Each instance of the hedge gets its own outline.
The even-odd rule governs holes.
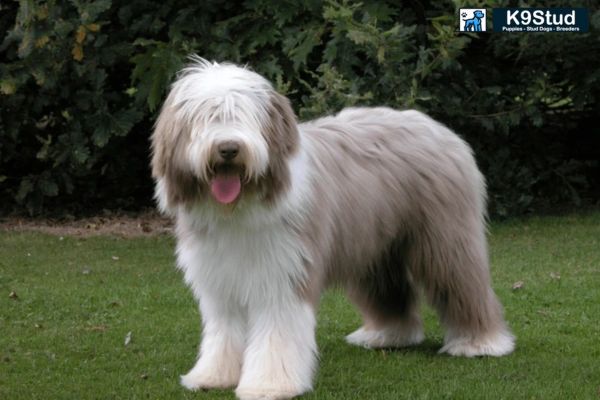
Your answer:
[[[0,213],[42,214],[94,212],[100,209],[138,209],[151,204],[152,186],[148,169],[148,138],[159,107],[171,80],[193,52],[206,58],[247,64],[273,81],[278,89],[290,97],[301,120],[337,111],[348,105],[380,105],[423,110],[453,128],[472,145],[488,182],[490,213],[498,217],[542,210],[550,206],[577,206],[597,202],[600,171],[600,138],[597,132],[600,88],[600,13],[595,1],[582,2],[590,11],[590,33],[457,33],[457,15],[461,2],[399,1],[285,1],[263,0],[233,1],[80,1],[19,1],[0,4]],[[490,1],[470,2],[480,7],[523,6],[524,2]],[[529,3],[533,6],[560,6],[559,2]]]

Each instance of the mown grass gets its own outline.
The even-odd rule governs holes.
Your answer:
[[[0,233],[0,399],[234,399],[232,391],[187,392],[178,385],[178,377],[193,365],[199,338],[199,317],[192,297],[173,266],[173,240],[166,237],[124,239],[115,237],[65,238],[32,233]],[[427,340],[418,348],[394,351],[371,351],[347,345],[342,338],[360,325],[359,317],[340,293],[330,292],[324,297],[319,315],[318,339],[321,359],[314,392],[305,399],[456,399],[469,398],[514,399],[600,399],[600,213],[585,216],[547,217],[495,224],[491,227],[490,242],[495,288],[504,305],[507,318],[518,339],[517,351],[508,357],[468,359],[437,355],[443,334],[432,311],[425,308]],[[511,289],[516,281],[523,281],[521,289]],[[126,346],[124,340],[130,331],[132,341]]]

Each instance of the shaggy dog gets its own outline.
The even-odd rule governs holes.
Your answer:
[[[485,184],[468,145],[449,129],[416,110],[398,111],[388,108],[348,108],[335,115],[299,125],[288,100],[276,92],[267,80],[246,68],[197,59],[180,74],[162,108],[152,138],[152,168],[159,208],[176,218],[177,263],[199,303],[203,323],[202,338],[197,364],[180,381],[189,389],[234,387],[240,399],[287,399],[311,390],[317,359],[315,316],[322,291],[333,284],[344,289],[363,317],[364,325],[346,338],[349,343],[370,348],[416,346],[425,338],[418,307],[421,291],[438,312],[447,334],[440,351],[459,356],[502,356],[514,350],[514,340],[504,322],[501,307],[491,287],[485,231]]]

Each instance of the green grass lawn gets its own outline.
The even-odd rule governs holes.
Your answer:
[[[232,391],[188,392],[179,386],[178,378],[194,364],[200,329],[197,308],[179,273],[173,266],[173,240],[167,237],[124,239],[116,237],[61,237],[32,233],[0,233],[0,399],[181,399],[234,399]],[[443,333],[431,309],[425,308],[426,342],[416,348],[394,351],[371,351],[347,345],[342,338],[360,325],[360,318],[340,293],[330,292],[324,297],[319,315],[318,337],[321,359],[314,392],[305,399],[451,399],[474,398],[507,399],[600,399],[600,213],[585,216],[549,217],[493,224],[490,230],[490,241],[494,287],[504,305],[507,319],[518,339],[516,352],[508,357],[468,359],[437,355]],[[513,283],[523,281],[521,289],[513,290]],[[130,331],[132,341],[126,346],[124,340]]]

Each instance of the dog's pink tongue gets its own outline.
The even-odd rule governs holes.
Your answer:
[[[239,195],[241,191],[241,184],[240,177],[235,175],[217,175],[212,181],[210,187],[211,187],[211,191],[214,197],[219,203],[226,204],[233,203]]]

